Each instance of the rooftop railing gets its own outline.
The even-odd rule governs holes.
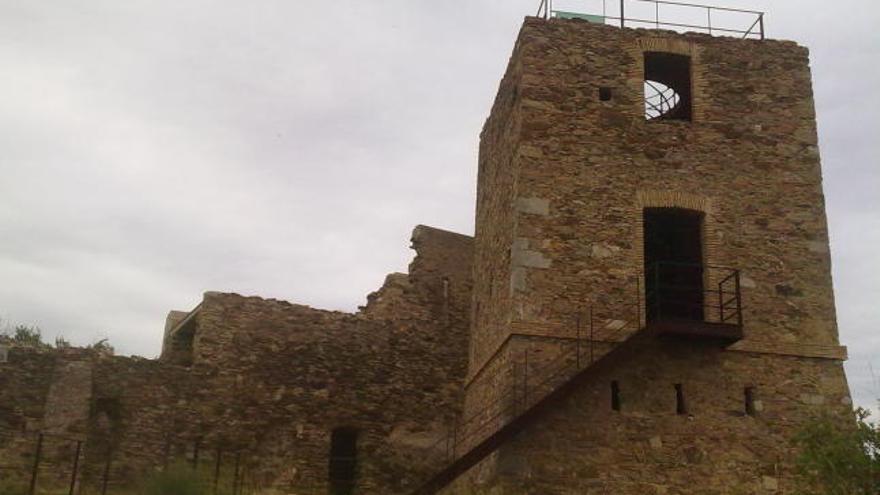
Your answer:
[[[665,28],[680,31],[690,31],[705,32],[711,35],[724,35],[760,39],[765,39],[764,12],[663,0],[541,0],[537,16],[546,19],[554,18],[577,19],[602,24],[619,25],[620,27]]]

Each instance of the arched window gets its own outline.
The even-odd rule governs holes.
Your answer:
[[[332,430],[329,463],[329,475],[330,495],[350,495],[354,492],[357,463],[357,441],[358,433],[356,429],[345,427]]]

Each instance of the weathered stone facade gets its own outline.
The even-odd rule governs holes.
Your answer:
[[[578,319],[592,311],[599,331],[615,327],[630,333],[645,325],[643,210],[657,207],[691,210],[702,214],[702,264],[740,269],[744,338],[730,347],[681,341],[641,343],[633,354],[560,403],[456,484],[506,493],[792,493],[790,436],[814,413],[831,410],[845,415],[850,399],[841,364],[846,352],[838,344],[807,50],[791,42],[746,40],[652,30],[621,29],[574,20],[526,19],[482,138],[475,252],[475,311],[465,413],[491,415],[521,378],[510,369],[537,368],[573,344]],[[691,65],[692,121],[645,119],[645,52],[688,55]],[[759,398],[761,411],[744,414],[744,388]],[[687,398],[688,414],[676,414],[676,383]],[[612,412],[610,382],[619,389],[621,410]],[[609,339],[596,337],[603,355]],[[612,98],[600,99],[600,88]]]
[[[355,494],[411,493],[453,458],[479,444],[524,411],[513,406],[539,400],[548,390],[521,386],[520,377],[541,377],[541,369],[577,345],[577,358],[599,363],[587,380],[539,414],[446,489],[449,493],[560,494],[572,493],[677,494],[793,493],[792,436],[812,415],[829,412],[845,418],[850,405],[835,321],[828,243],[807,52],[792,42],[744,40],[650,30],[620,29],[573,20],[527,18],[481,137],[475,237],[419,226],[413,232],[414,259],[407,274],[391,274],[356,314],[324,311],[281,301],[209,292],[195,310],[169,313],[159,360],[107,356],[93,351],[10,348],[8,362],[0,362],[0,466],[27,471],[37,430],[64,438],[46,458],[61,467],[73,441],[84,441],[81,487],[95,487],[108,471],[112,489],[175,460],[219,469],[228,480],[232,462],[248,475],[249,490],[274,489],[278,493],[328,493],[329,461],[333,431],[343,427],[358,432]],[[740,269],[743,338],[729,346],[715,341],[663,339],[642,331],[651,326],[646,305],[644,210],[668,207],[700,213],[701,265]],[[646,52],[687,55],[690,65],[690,120],[645,120],[644,86]],[[60,469],[40,479],[61,484],[70,473]],[[724,304],[704,316],[723,324]],[[706,288],[723,283],[707,268]]]
[[[98,487],[109,455],[111,487],[119,486],[149,470],[198,456],[205,469],[213,468],[218,452],[227,479],[235,456],[240,454],[241,469],[248,468],[251,487],[272,487],[283,493],[327,493],[329,441],[334,428],[349,427],[358,430],[357,488],[360,493],[406,493],[431,471],[424,456],[461,410],[469,325],[472,237],[421,226],[414,229],[412,241],[417,254],[407,274],[389,274],[383,287],[368,297],[368,304],[355,314],[319,310],[286,302],[210,292],[192,313],[171,312],[162,359],[156,360],[12,348],[9,363],[2,365],[0,426],[18,440],[0,459],[26,472],[33,457],[35,431],[63,434],[67,438],[87,438],[83,460],[84,486]],[[56,461],[64,473],[58,481],[43,468],[39,476],[43,484],[62,483],[68,477],[69,451]]]

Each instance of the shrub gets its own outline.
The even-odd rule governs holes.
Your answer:
[[[860,408],[855,411],[856,421],[852,428],[841,428],[840,422],[826,416],[811,422],[796,436],[796,441],[801,449],[797,462],[798,471],[801,476],[801,493],[808,495],[874,495],[880,493],[880,424],[868,422],[869,412]]]

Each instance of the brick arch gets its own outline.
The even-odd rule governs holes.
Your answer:
[[[648,208],[658,208],[662,207],[688,209],[704,213],[703,234],[703,246],[704,264],[717,264],[717,249],[719,245],[713,201],[708,196],[678,191],[639,190],[636,194],[634,217],[636,230],[635,235],[635,254],[637,266],[642,266],[644,262],[644,240],[643,209]]]
[[[635,61],[631,66],[629,80],[637,83],[638,87],[633,88],[638,95],[643,93],[642,82],[644,78],[644,52],[663,52],[689,56],[691,60],[691,85],[692,121],[704,120],[707,103],[705,68],[701,61],[702,47],[694,42],[657,36],[646,36],[638,39],[626,50]],[[641,99],[638,99],[639,105],[643,104]]]

